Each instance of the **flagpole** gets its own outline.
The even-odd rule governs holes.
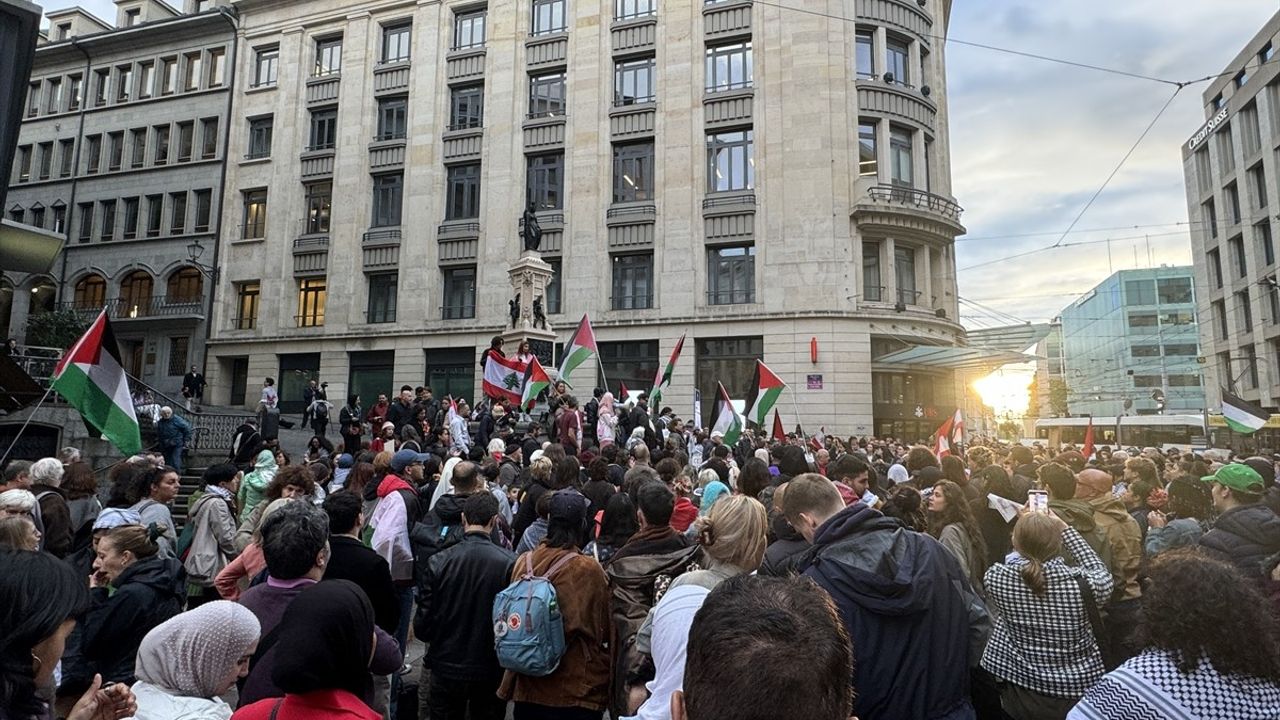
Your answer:
[[[609,384],[608,380],[600,353],[596,351],[597,362],[603,382],[603,387],[607,393],[609,390]],[[593,396],[594,394],[594,388],[593,390]]]
[[[13,449],[23,433],[27,428],[31,422],[35,414],[40,410],[47,399],[52,392],[51,386],[44,394],[39,402],[31,412],[6,450],[2,458],[0,456],[0,467],[3,467]]]
[[[793,409],[795,410],[797,417],[797,423],[802,429],[802,423],[801,416],[798,405],[798,401],[795,392],[791,393],[793,402]],[[808,437],[800,438],[807,442]]]

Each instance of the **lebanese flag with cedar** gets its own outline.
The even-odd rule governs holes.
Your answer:
[[[486,361],[484,370],[483,389],[486,396],[501,399],[516,405],[521,404],[526,366],[513,358],[507,358],[491,354]]]
[[[92,435],[107,437],[124,455],[133,455],[143,451],[140,431],[115,335],[104,308],[85,333],[60,360],[55,370],[52,388],[81,413],[83,420]]]

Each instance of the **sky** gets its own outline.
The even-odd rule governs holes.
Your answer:
[[[962,219],[969,232],[956,244],[961,298],[995,309],[993,313],[962,306],[962,321],[971,328],[1051,318],[1115,270],[1163,264],[1190,264],[1191,256],[1180,146],[1203,123],[1202,95],[1207,83],[1191,84],[1178,93],[1163,116],[1069,235],[1063,234],[1175,90],[1172,86],[952,43],[946,49],[951,128],[953,193],[966,211]],[[1278,8],[1265,0],[1070,0],[954,0],[950,38],[1180,81],[1218,74]],[[111,0],[79,0],[80,4],[109,22],[115,18]],[[1090,243],[1004,260],[1010,256],[1059,243]],[[46,8],[63,8],[74,0],[38,0]]]

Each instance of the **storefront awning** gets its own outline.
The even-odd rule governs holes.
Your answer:
[[[0,271],[39,274],[48,273],[63,246],[64,236],[49,231],[3,219],[0,223]]]
[[[1049,323],[1026,323],[1026,324],[968,330],[966,334],[968,345],[990,349],[1020,352],[1038,343],[1046,337],[1051,329]]]
[[[882,364],[907,365],[921,367],[956,370],[968,370],[993,369],[1006,364],[1034,361],[1034,357],[1022,353],[968,346],[934,346],[918,345],[889,353],[873,359],[873,363]]]

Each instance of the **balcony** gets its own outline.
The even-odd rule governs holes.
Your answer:
[[[302,179],[307,180],[333,176],[334,172],[336,151],[331,144],[324,146],[310,147],[301,155],[301,166],[300,175]]]
[[[926,191],[904,186],[878,185],[868,189],[867,193],[852,209],[851,216],[863,230],[875,230],[923,242],[952,242],[955,237],[964,233],[965,229],[960,221],[963,209],[952,199]]]
[[[406,159],[406,141],[403,137],[395,138],[375,137],[369,147],[370,157],[370,169],[382,171],[403,167]]]
[[[704,24],[704,31],[706,38],[718,40],[729,37],[747,35],[751,34],[752,26],[752,3],[748,0],[733,0],[726,2],[718,2],[706,5],[703,10]]]
[[[306,93],[306,101],[309,106],[319,104],[332,103],[338,101],[341,78],[340,71],[331,71],[327,74],[313,76],[307,80]]]
[[[141,297],[137,298],[117,298],[105,301],[105,306],[112,320],[127,321],[136,321],[152,319],[162,319],[168,322],[203,320],[205,313],[205,303],[203,298],[174,297]],[[59,307],[72,311],[86,321],[90,321],[101,311],[101,306],[72,303],[64,303]]]
[[[327,259],[330,240],[328,234],[311,234],[302,236],[294,240],[293,246],[294,266],[294,278],[323,276],[327,274]]]
[[[410,63],[408,59],[379,63],[374,69],[374,95],[380,95],[386,93],[402,92],[409,87],[410,79]]]
[[[402,235],[401,228],[374,228],[363,234],[362,251],[363,266],[366,272],[370,271],[396,268],[399,264]]]

